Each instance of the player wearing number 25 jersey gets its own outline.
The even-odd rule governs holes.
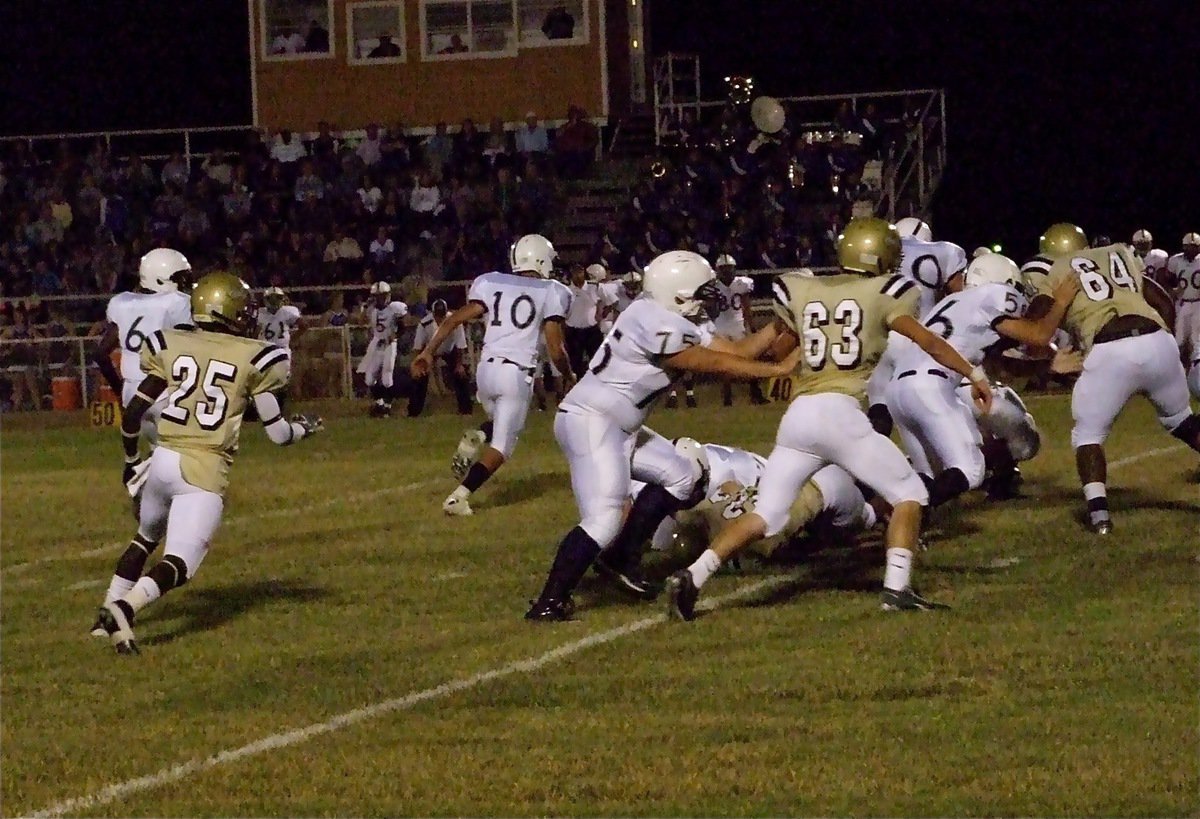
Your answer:
[[[568,619],[573,609],[571,595],[583,575],[604,549],[602,571],[626,590],[647,598],[658,591],[642,579],[638,568],[642,547],[665,518],[704,496],[692,497],[705,471],[688,468],[684,455],[667,445],[642,446],[644,453],[634,454],[639,433],[656,400],[682,372],[703,372],[745,379],[777,376],[789,372],[800,357],[794,354],[781,364],[752,361],[765,351],[772,337],[763,331],[740,341],[714,339],[697,322],[710,319],[720,311],[721,299],[712,268],[704,258],[693,252],[677,251],[660,255],[644,269],[644,293],[620,315],[582,378],[560,405],[555,421],[555,437],[568,461],[580,521],[560,543],[543,590],[526,614],[527,620],[552,621]],[[634,474],[648,483],[625,516],[626,501]],[[643,456],[657,461],[656,466],[640,461]]]
[[[206,554],[221,519],[230,466],[237,449],[243,414],[252,400],[272,442],[288,445],[320,430],[320,420],[299,416],[292,422],[284,421],[272,391],[287,384],[286,353],[273,345],[248,337],[258,330],[247,284],[229,273],[212,273],[199,280],[191,296],[192,314],[198,330],[159,330],[147,339],[141,354],[146,377],[127,409],[122,422],[126,459],[125,484],[140,500],[139,529],[117,566],[92,633],[107,634],[120,653],[137,653],[131,625],[136,612],[194,576]],[[163,395],[167,398],[158,423],[160,444],[145,463],[137,456],[137,432],[143,412]],[[143,578],[142,567],[165,534],[165,555]]]
[[[452,459],[451,470],[462,482],[443,503],[444,513],[461,517],[473,513],[467,499],[511,456],[527,418],[538,355],[539,338],[545,338],[547,353],[565,379],[571,377],[563,342],[563,324],[570,306],[570,291],[561,283],[552,279],[557,253],[547,238],[533,233],[518,239],[509,251],[512,274],[493,272],[476,277],[469,291],[467,304],[447,317],[411,365],[413,378],[427,377],[433,366],[434,356],[453,331],[468,321],[482,319],[485,325],[483,344],[476,372],[477,396],[489,419],[478,429],[466,430]]]
[[[683,619],[692,619],[698,590],[729,556],[751,542],[777,534],[786,525],[792,504],[805,483],[825,464],[837,464],[885,499],[894,509],[887,531],[888,563],[884,578],[884,609],[914,609],[934,607],[913,592],[909,583],[912,555],[919,533],[922,507],[929,501],[925,486],[894,442],[875,431],[861,406],[868,376],[885,349],[891,329],[913,340],[942,366],[971,379],[977,399],[989,406],[991,394],[986,377],[936,334],[920,324],[915,317],[919,292],[915,283],[894,274],[901,253],[900,237],[893,226],[877,217],[851,220],[838,242],[838,260],[845,274],[821,278],[785,273],[775,282],[775,350],[800,349],[804,366],[797,393],[782,420],[761,481],[755,512],[741,517],[724,530],[692,566],[670,577],[668,614]]]
[[[1147,395],[1165,429],[1200,452],[1200,417],[1191,414],[1186,378],[1173,336],[1168,332],[1165,317],[1171,314],[1170,298],[1158,285],[1143,276],[1143,265],[1127,245],[1118,244],[1081,250],[1057,257],[1048,273],[1033,282],[1040,294],[1030,309],[1036,312],[1045,311],[1051,293],[1067,278],[1078,278],[1081,288],[1067,309],[1062,324],[1080,343],[1084,357],[1083,370],[1072,390],[1072,443],[1094,533],[1111,533],[1112,524],[1107,505],[1105,482],[1106,466],[1103,444],[1118,413],[1135,393]]]

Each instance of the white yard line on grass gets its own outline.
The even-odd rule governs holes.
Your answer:
[[[1149,450],[1112,461],[1108,465],[1108,469],[1112,470],[1152,457],[1186,449],[1186,445],[1180,444]]]
[[[421,703],[442,698],[520,673],[532,672],[583,651],[665,623],[666,615],[659,614],[565,643],[538,656],[518,661],[429,688],[339,714],[327,720],[289,731],[272,734],[240,747],[221,751],[211,756],[170,766],[148,775],[112,784],[86,795],[60,801],[32,814],[35,818],[82,814],[133,794],[176,782],[211,769],[257,755],[286,748],[391,712],[407,710]],[[760,591],[782,585],[796,577],[790,574],[768,577],[702,603],[699,608],[706,610],[749,597]],[[546,628],[545,624],[527,627]]]
[[[341,505],[351,505],[404,492],[412,491],[446,482],[437,479],[349,494],[306,504],[300,508],[290,506],[273,508],[233,515],[223,522],[224,527],[278,517],[287,517],[314,510]],[[78,552],[48,555],[0,569],[3,574],[17,574],[37,566],[49,563],[83,559],[110,554],[124,549],[128,542],[110,544]]]

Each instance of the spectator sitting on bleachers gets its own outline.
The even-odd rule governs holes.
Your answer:
[[[555,150],[560,175],[569,179],[578,178],[586,174],[595,158],[595,153],[599,140],[599,132],[595,125],[586,119],[586,113],[581,107],[572,105],[568,111],[567,121],[557,132],[555,140]]]
[[[307,155],[307,151],[299,137],[288,129],[282,129],[276,137],[270,151],[270,157],[277,162],[290,167]]]
[[[549,149],[548,135],[545,128],[539,124],[535,113],[531,111],[525,115],[525,125],[517,130],[515,137],[515,144],[516,152],[528,159],[532,154],[546,154]]]

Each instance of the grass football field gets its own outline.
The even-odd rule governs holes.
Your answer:
[[[246,425],[222,528],[197,578],[147,611],[137,625],[142,656],[121,657],[86,633],[116,559],[134,529],[119,480],[118,432],[85,429],[82,415],[8,416],[2,421],[0,578],[0,737],[3,814],[117,815],[1195,815],[1200,808],[1198,699],[1200,506],[1196,456],[1161,431],[1144,402],[1129,407],[1110,438],[1110,495],[1117,532],[1098,542],[1082,528],[1065,395],[1030,400],[1046,440],[1039,458],[1024,466],[1026,498],[998,505],[972,498],[934,520],[936,535],[915,576],[924,594],[954,606],[946,612],[884,614],[877,609],[883,557],[877,536],[855,548],[819,552],[799,566],[754,567],[718,577],[704,589],[713,610],[690,625],[665,622],[660,604],[630,603],[588,579],[576,623],[531,626],[520,618],[539,588],[558,538],[577,521],[565,463],[551,435],[552,413],[534,415],[511,464],[474,499],[474,518],[445,519],[439,504],[453,486],[447,461],[462,428],[457,416],[368,420],[357,405],[323,405],[328,433],[293,449],[275,449],[256,425]],[[650,421],[659,431],[768,451],[783,405],[725,410],[707,393],[700,410],[657,411]]]

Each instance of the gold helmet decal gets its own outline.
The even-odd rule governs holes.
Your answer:
[[[843,270],[858,272],[873,276],[889,275],[897,268],[901,254],[901,239],[895,227],[883,219],[875,217],[853,218],[839,237],[837,248],[838,263]]]

